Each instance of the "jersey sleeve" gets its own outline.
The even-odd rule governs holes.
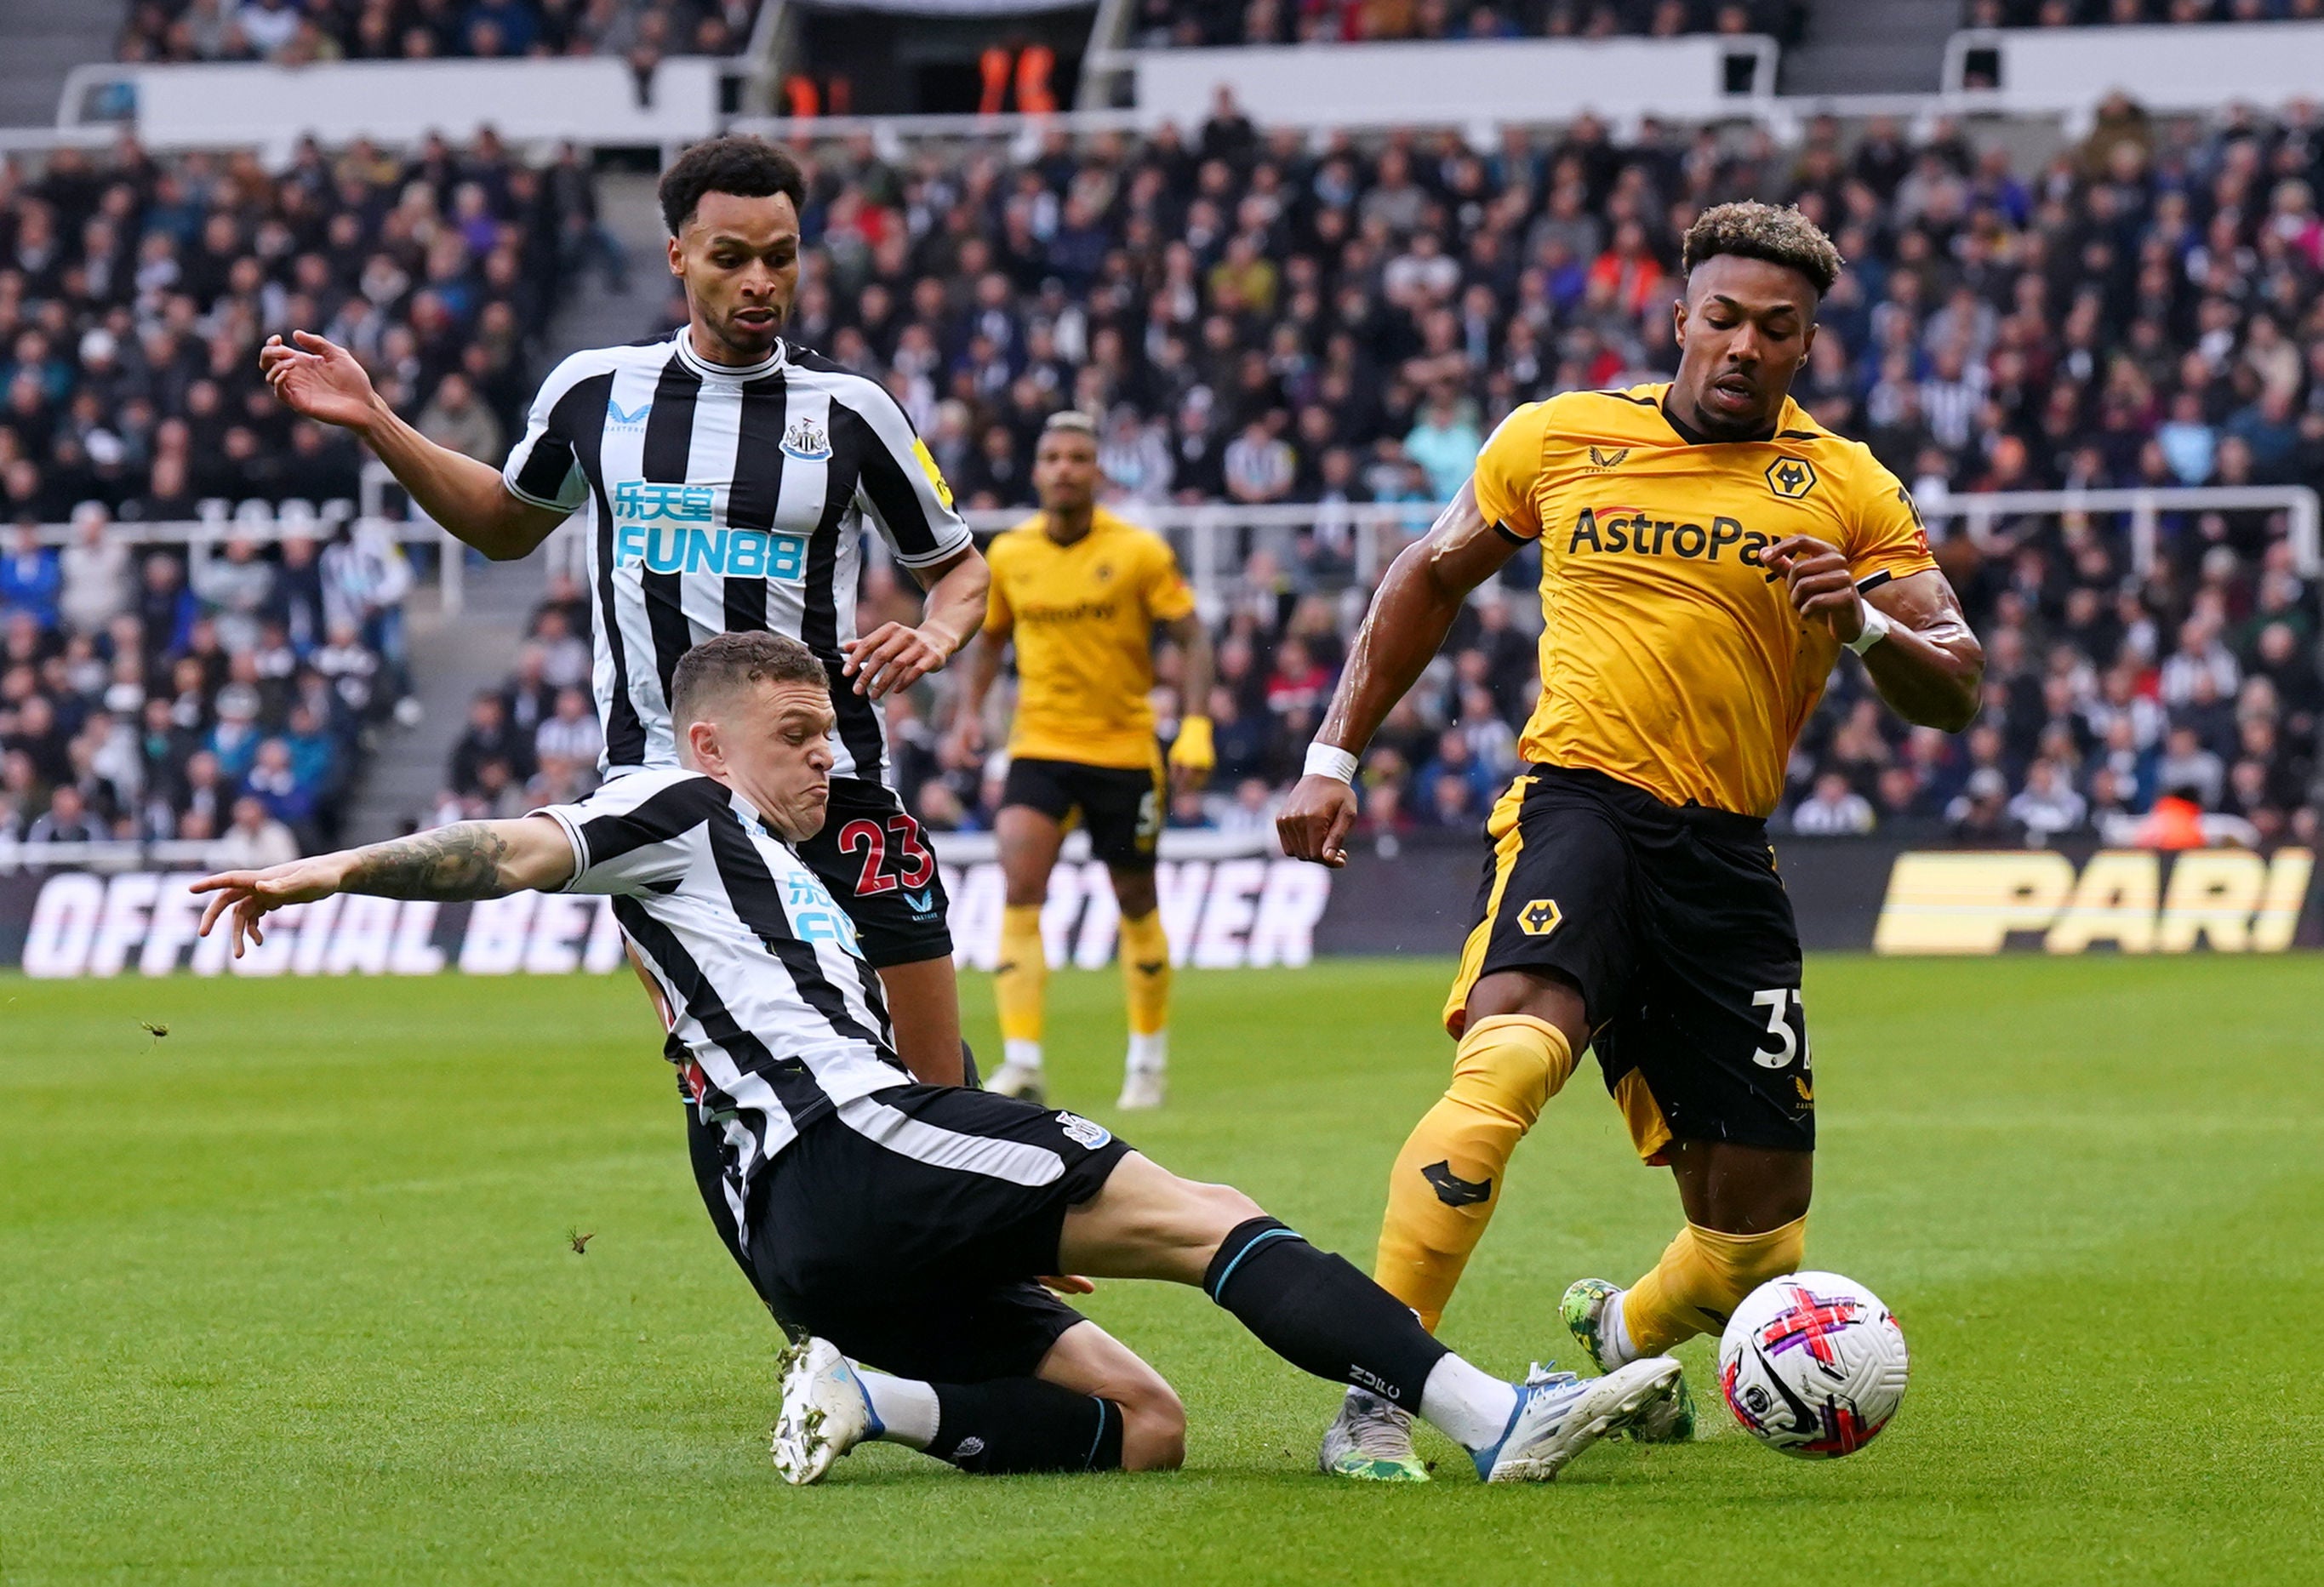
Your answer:
[[[1543,532],[1534,498],[1534,485],[1541,471],[1548,421],[1547,403],[1536,402],[1521,405],[1507,416],[1486,442],[1474,465],[1473,488],[1483,519],[1521,540],[1535,540]]]
[[[1014,623],[1014,609],[1007,592],[1008,570],[1013,559],[1008,549],[1008,536],[1004,535],[995,539],[987,549],[987,558],[991,573],[986,610],[982,632],[990,632],[997,638],[1012,632]]]
[[[1845,549],[1850,571],[1860,591],[1868,591],[1893,579],[1936,568],[1923,521],[1908,490],[1893,473],[1866,454],[1855,479],[1859,482],[1850,493],[1849,538]]]
[[[576,417],[572,404],[565,401],[576,383],[591,371],[576,358],[569,358],[557,367],[539,388],[530,410],[525,431],[505,458],[502,470],[504,485],[511,494],[532,505],[567,513],[576,511],[587,499],[589,484],[578,460],[574,433]]]
[[[845,403],[868,430],[859,477],[857,502],[902,565],[914,568],[945,561],[973,543],[970,530],[954,507],[953,494],[932,454],[893,398],[868,380]]]
[[[543,807],[531,816],[558,822],[574,850],[576,872],[561,891],[588,894],[632,894],[678,879],[692,861],[692,836],[703,823],[728,809],[728,797],[724,787],[696,773],[677,770],[641,771],[613,780],[577,803]]]
[[[1148,540],[1140,591],[1152,622],[1174,622],[1191,614],[1196,608],[1192,590],[1179,567],[1168,542],[1154,535]]]

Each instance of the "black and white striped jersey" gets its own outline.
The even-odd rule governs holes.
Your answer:
[[[838,716],[835,776],[884,780],[884,728],[881,712],[842,678],[840,641],[854,636],[863,525],[876,529],[907,568],[941,563],[972,542],[937,466],[897,403],[879,384],[811,352],[779,344],[768,360],[749,367],[724,367],[701,358],[685,328],[654,343],[579,351],[552,371],[533,401],[527,429],[503,467],[507,489],[527,503],[582,515],[595,606],[595,692],[606,741],[601,765],[609,771],[677,764],[668,700],[677,660],[694,644],[718,632],[769,629],[801,639],[826,663]]]
[[[877,973],[859,954],[853,925],[818,877],[767,828],[747,801],[708,776],[660,768],[613,780],[584,800],[535,812],[558,822],[574,847],[576,871],[565,891],[611,895],[617,922],[661,992],[676,1046],[698,1071],[698,1105],[705,1121],[721,1121],[745,1177],[788,1145],[799,1131],[850,1101],[912,1081],[897,1056]]]

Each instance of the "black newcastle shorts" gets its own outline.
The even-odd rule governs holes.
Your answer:
[[[1099,766],[1057,760],[1016,758],[1010,762],[1001,805],[1029,807],[1064,824],[1077,814],[1089,833],[1093,856],[1113,869],[1150,870],[1154,866],[1166,800],[1164,773],[1158,760],[1143,770]]]
[[[918,821],[905,810],[894,791],[876,780],[834,777],[825,824],[816,836],[794,846],[802,860],[814,871],[853,920],[864,958],[876,968],[950,956],[954,946],[946,919],[948,902],[936,858]]]
[[[1640,1155],[1654,1162],[1672,1137],[1803,1150],[1814,1147],[1813,1086],[1802,997],[1802,957],[1794,918],[1760,819],[1724,811],[1667,806],[1642,790],[1599,772],[1536,764],[1525,769],[1494,808],[1487,830],[1494,844],[1480,890],[1477,914],[1444,1013],[1448,1029],[1460,1031],[1470,991],[1481,976],[1509,969],[1551,973],[1581,990],[1607,1086],[1622,1108]]]
[[[1059,1271],[1058,1243],[1066,1210],[1094,1196],[1130,1148],[1081,1116],[981,1091],[912,1084],[873,1093],[811,1126],[757,1173],[737,1251],[761,1296],[788,1331],[828,1339],[848,1355],[899,1376],[956,1384],[1031,1375],[1056,1340],[1082,1317],[1033,1279]],[[717,1177],[723,1153],[715,1148],[695,1152],[697,1173]],[[724,1185],[705,1180],[702,1190],[715,1216]]]

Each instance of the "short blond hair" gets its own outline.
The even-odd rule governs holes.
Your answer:
[[[1686,274],[1715,256],[1729,255],[1762,260],[1794,271],[1811,282],[1820,297],[1829,292],[1845,263],[1830,237],[1794,206],[1777,207],[1757,201],[1739,201],[1717,206],[1703,212],[1683,235],[1682,261]]]

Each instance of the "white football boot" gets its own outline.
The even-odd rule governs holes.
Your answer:
[[[1116,1103],[1117,1109],[1124,1111],[1151,1110],[1164,1106],[1167,1091],[1165,1071],[1157,1069],[1130,1069],[1126,1071],[1123,1084]]]
[[[1582,1379],[1569,1372],[1552,1372],[1538,1366],[1517,1386],[1519,1400],[1499,1441],[1471,1453],[1480,1476],[1486,1482],[1550,1481],[1579,1453],[1600,1439],[1628,1426],[1674,1394],[1683,1379],[1679,1361],[1660,1356],[1635,1362],[1600,1378]]]
[[[777,1472],[789,1484],[802,1486],[818,1482],[835,1461],[859,1444],[885,1432],[853,1366],[834,1344],[816,1338],[787,1347],[779,1359],[781,1370],[781,1405],[772,1435],[770,1452]]]
[[[983,1084],[983,1089],[992,1093],[1022,1099],[1038,1105],[1046,1104],[1045,1072],[1042,1066],[1026,1065],[1011,1061],[1004,1063]]]

